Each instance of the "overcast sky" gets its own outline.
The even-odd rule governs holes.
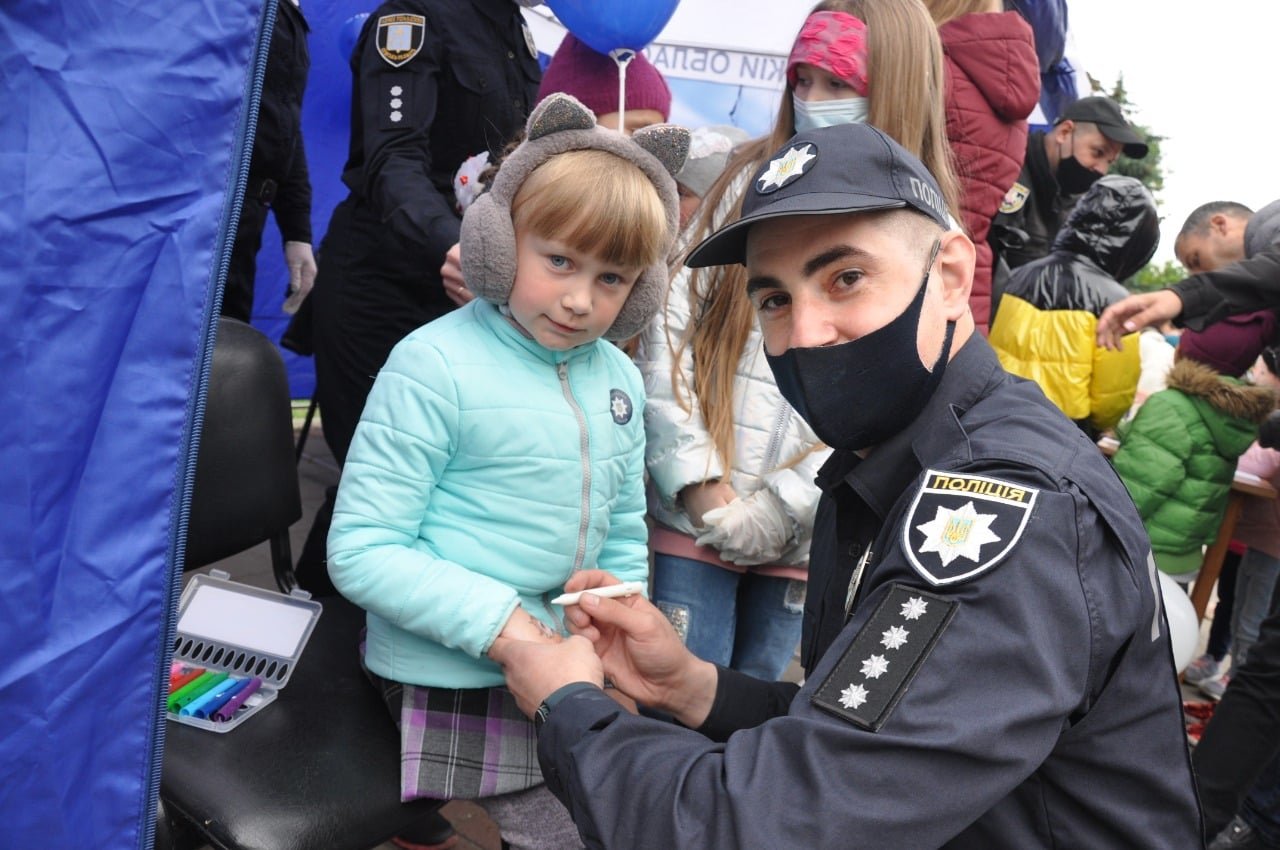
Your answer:
[[[1162,145],[1166,189],[1161,193],[1162,239],[1155,261],[1173,259],[1173,240],[1187,214],[1202,202],[1232,199],[1256,209],[1280,196],[1276,164],[1280,125],[1275,82],[1276,52],[1280,39],[1280,5],[1270,0],[1217,0],[1211,3],[1182,0],[1069,0],[1070,26],[1079,63],[1109,88],[1122,71],[1130,101],[1138,108],[1137,119],[1168,139]]]

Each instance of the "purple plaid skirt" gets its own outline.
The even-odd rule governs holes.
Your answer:
[[[396,721],[401,737],[401,799],[405,802],[423,797],[437,799],[473,799],[511,793],[540,785],[544,781],[538,761],[536,732],[532,723],[519,711],[514,698],[506,688],[453,689],[416,686],[390,681],[369,673]]]

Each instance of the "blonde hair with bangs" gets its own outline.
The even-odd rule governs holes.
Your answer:
[[[869,124],[880,129],[921,160],[937,180],[949,210],[958,210],[958,188],[945,131],[943,52],[935,25],[921,0],[823,0],[812,11],[838,11],[852,15],[867,24]],[[734,455],[734,415],[733,392],[737,369],[756,317],[746,294],[746,269],[740,265],[693,269],[688,280],[694,320],[683,340],[669,340],[674,350],[672,376],[674,395],[687,411],[690,405],[680,366],[683,350],[692,347],[694,389],[703,420],[725,468],[731,468]],[[741,145],[720,177],[708,191],[686,244],[695,247],[721,225],[740,218],[743,196],[727,197],[734,184],[751,175],[795,133],[791,85],[784,90],[775,124],[769,135]]]
[[[518,190],[511,204],[513,225],[626,268],[644,268],[662,259],[668,236],[666,212],[656,188],[642,170],[630,162],[603,150],[572,150],[551,157],[531,173]]]

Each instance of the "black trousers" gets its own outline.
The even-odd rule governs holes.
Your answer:
[[[1246,662],[1232,673],[1231,682],[1193,754],[1207,834],[1210,839],[1223,829],[1240,808],[1242,801],[1264,769],[1280,752],[1280,592],[1272,597],[1271,614],[1262,624],[1257,642],[1250,648]]]
[[[249,324],[253,305],[257,256],[261,246],[263,232],[270,207],[256,199],[245,197],[233,247],[221,308],[221,315],[238,319]]]

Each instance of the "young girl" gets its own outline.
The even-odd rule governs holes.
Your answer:
[[[809,428],[782,399],[766,362],[753,310],[745,294],[745,268],[737,266],[679,272],[671,284],[663,316],[645,332],[637,357],[651,401],[646,410],[655,599],[698,656],[764,678],[777,678],[784,670],[800,639],[809,541],[819,492],[812,481],[826,454]],[[710,188],[685,240],[692,246],[737,214],[749,177],[798,130],[861,120],[875,125],[922,159],[935,175],[949,202],[956,198],[946,143],[942,102],[942,55],[935,26],[919,0],[847,0],[821,3],[800,30],[787,67],[788,85],[771,135],[739,146],[723,175]]]
[[[633,335],[656,311],[676,228],[677,204],[673,179],[688,149],[688,132],[668,126],[641,131],[633,140],[595,126],[594,115],[573,98],[557,94],[537,106],[527,124],[528,139],[503,162],[491,190],[468,209],[462,225],[463,270],[478,299],[414,332],[396,346],[373,386],[344,469],[328,545],[330,572],[337,590],[368,611],[364,660],[401,728],[403,798],[472,798],[486,808],[512,848],[579,847],[569,815],[542,785],[533,726],[520,713],[487,651],[502,639],[559,641],[562,611],[550,602],[577,569],[601,568],[629,581],[647,579],[643,483],[643,388],[633,364],[609,340]]]
[[[959,211],[964,227],[978,249],[970,304],[977,327],[985,334],[990,322],[992,286],[992,252],[987,240],[991,222],[1007,192],[1017,179],[1025,156],[1028,116],[1036,105],[1039,93],[1039,68],[1031,27],[1017,12],[1003,12],[1003,0],[924,0],[937,27],[945,53],[946,132],[960,181]]]

